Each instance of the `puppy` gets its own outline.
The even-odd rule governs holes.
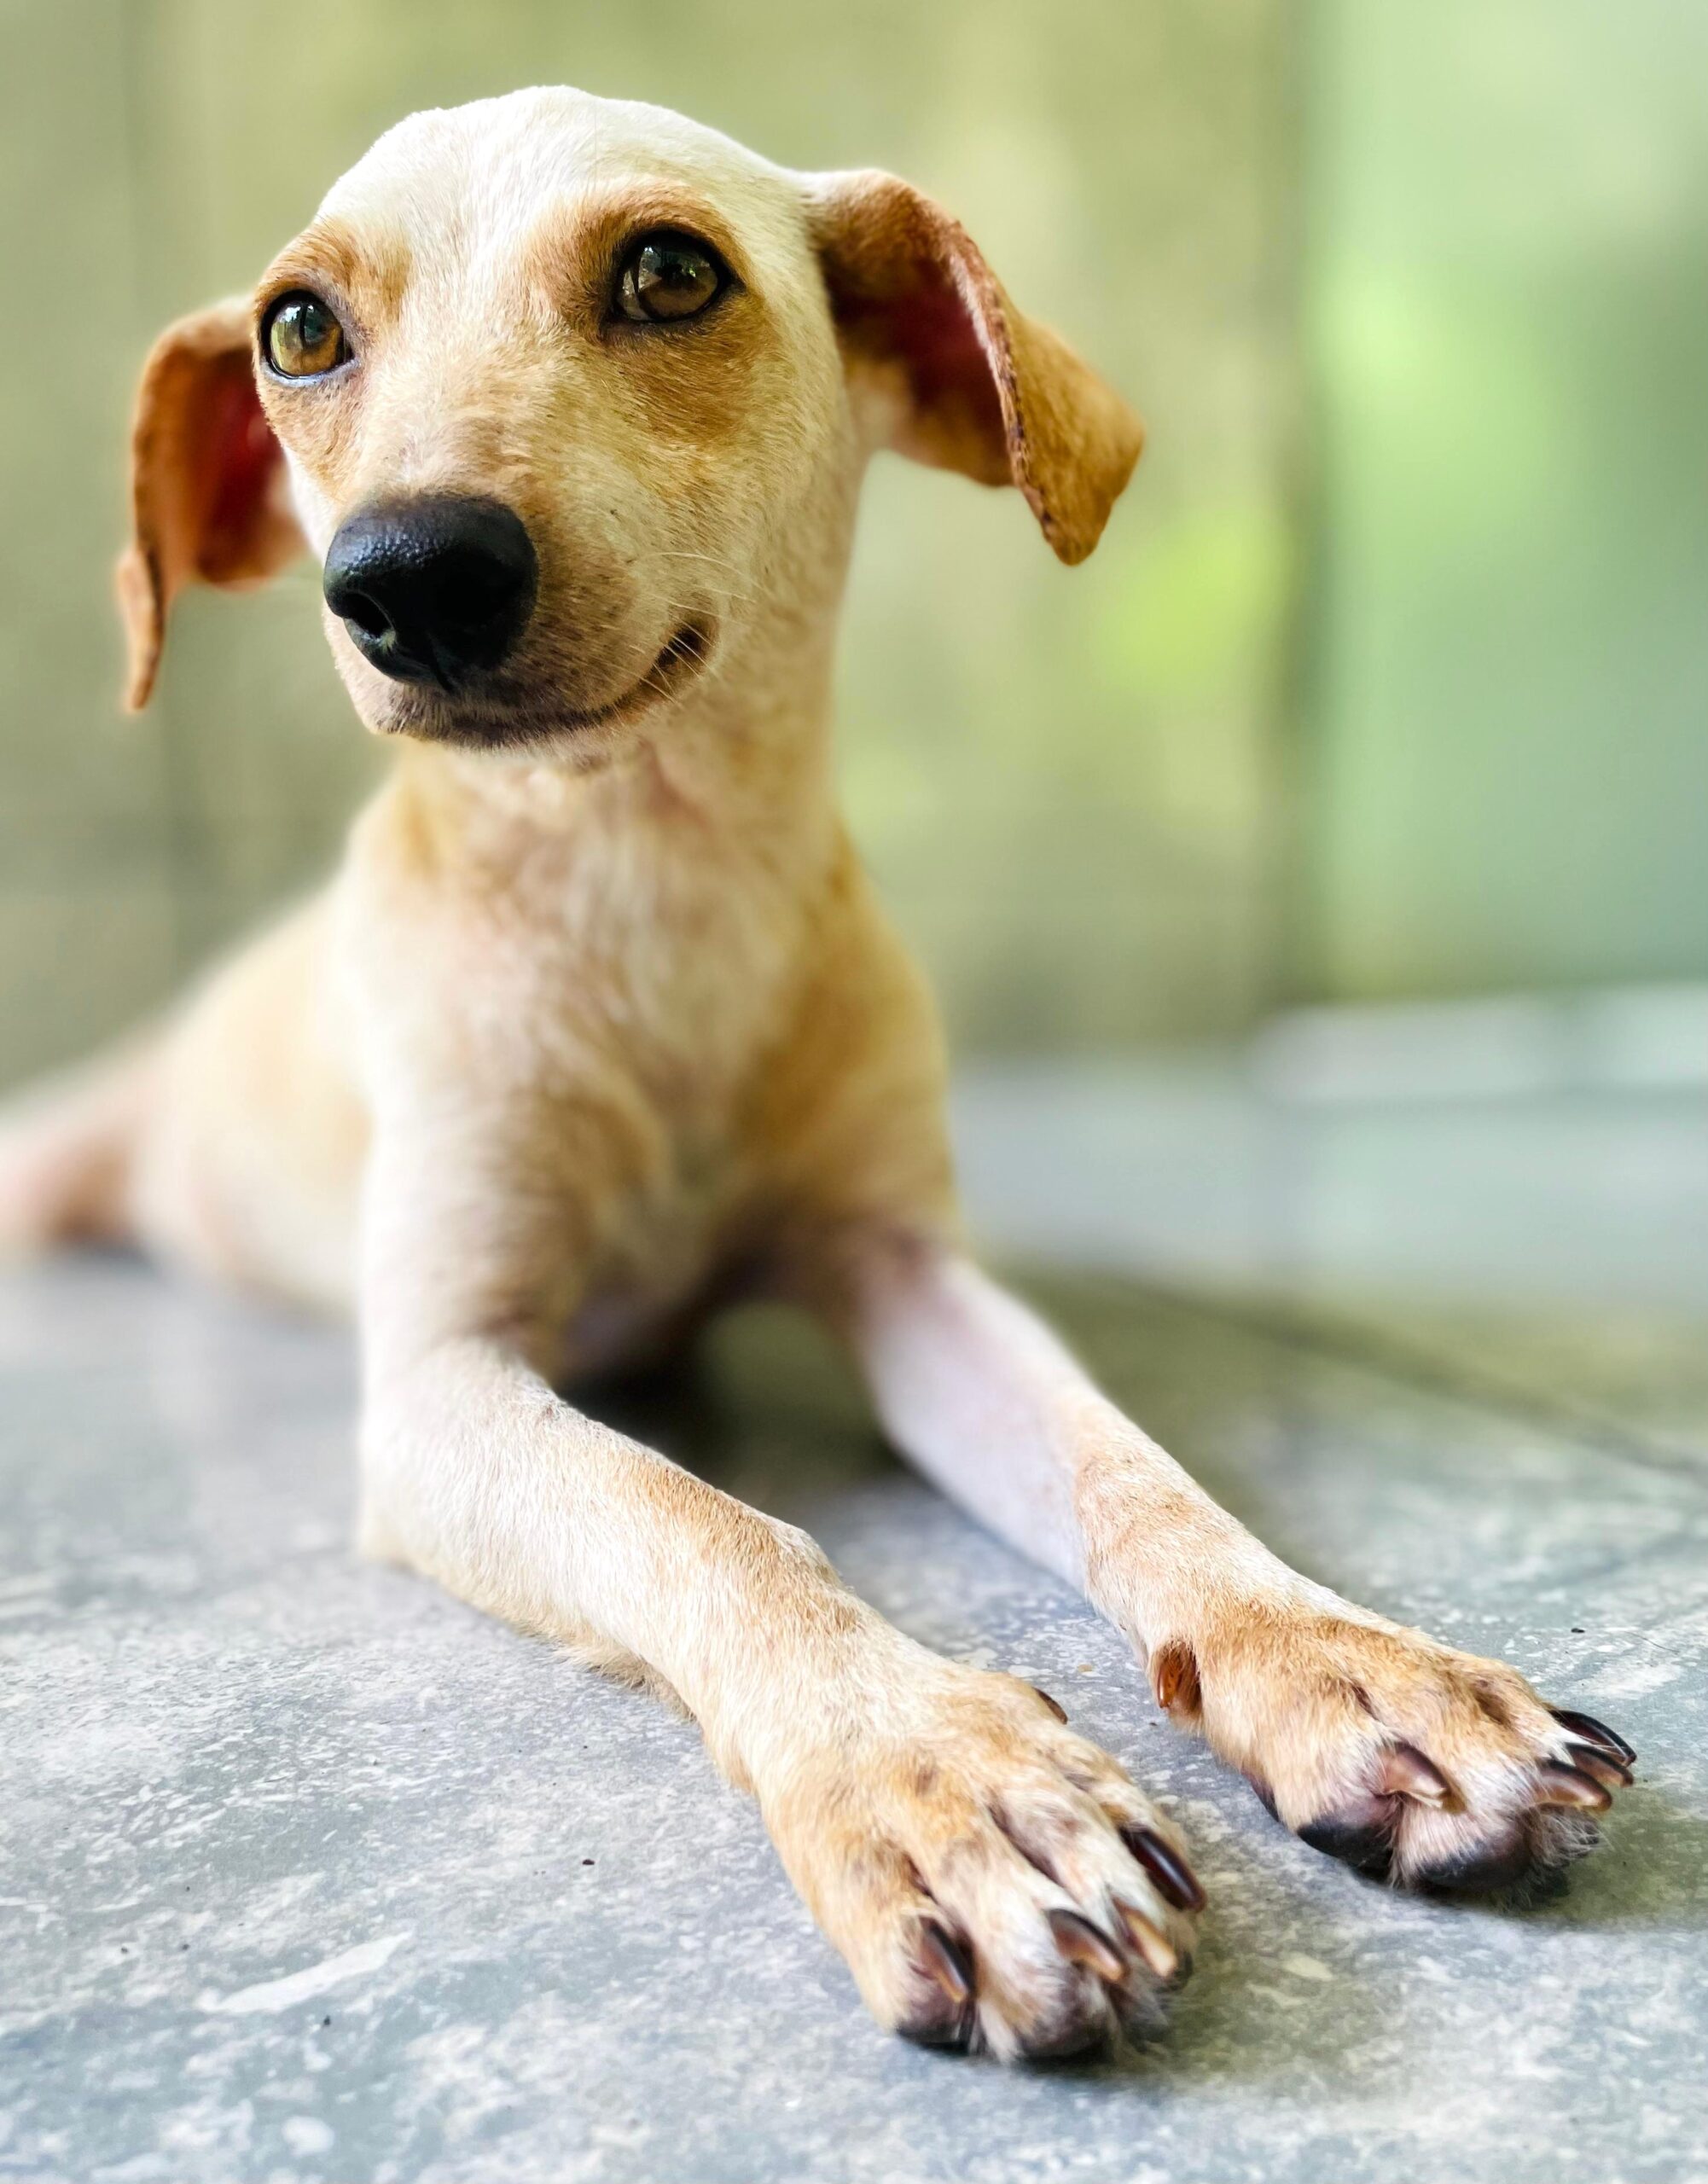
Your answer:
[[[83,1234],[136,1240],[167,1259],[288,1297],[355,1305],[362,1340],[361,1544],[685,1707],[728,1776],[755,1795],[786,1868],[881,2023],[919,2040],[1013,2057],[1060,2055],[1147,2020],[1186,1965],[1202,1896],[1171,1823],[1031,1686],[934,1658],[853,1597],[811,1541],[582,1414],[555,1391],[675,1337],[736,1285],[799,1298],[851,1347],[894,1443],[979,1519],[1078,1586],[1129,1636],[1167,1713],[1207,1740],[1304,1841],[1403,1887],[1503,1889],[1582,1851],[1633,1755],[1612,1731],[1545,1705],[1519,1676],[1351,1606],[1269,1554],[1101,1395],[1048,1331],[967,1262],[956,1239],[938,1029],[923,985],[873,897],[836,811],[828,714],[836,621],[863,468],[880,446],[1020,492],[1064,562],[1089,554],[1141,450],[1137,420],[1059,338],[1016,310],[968,235],[925,196],[885,173],[791,173],[669,112],[546,89],[406,120],[344,177],[254,291],[170,328],[146,364],[134,436],[134,537],[119,568],[134,706],[148,698],[171,600],[188,583],[253,584],[306,549],[322,562],[326,633],[359,717],[398,753],[331,889],[227,967],[163,1030],[17,1117],[0,1153],[0,1235],[15,1250]]]

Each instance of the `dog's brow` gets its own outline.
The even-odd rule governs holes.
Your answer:
[[[299,281],[307,287],[323,286],[351,300],[368,318],[390,319],[398,309],[411,273],[412,253],[402,231],[360,235],[341,220],[326,218],[316,221],[282,253],[268,274],[266,285],[276,286],[282,281]]]
[[[706,197],[666,178],[659,177],[589,191],[547,206],[529,232],[522,256],[526,275],[544,293],[559,295],[601,272],[620,241],[648,229],[684,229],[710,241],[740,276],[743,254],[725,215]]]

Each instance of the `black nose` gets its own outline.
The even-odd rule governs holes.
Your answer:
[[[450,692],[474,675],[497,667],[514,650],[532,613],[537,586],[537,561],[526,530],[513,511],[498,502],[471,497],[435,496],[373,508],[348,520],[334,535],[323,566],[323,596],[366,659],[388,676],[407,682],[433,682]]]

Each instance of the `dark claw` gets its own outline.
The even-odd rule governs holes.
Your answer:
[[[1386,1880],[1391,1871],[1393,1846],[1389,1830],[1380,1822],[1351,1821],[1330,1817],[1297,1830],[1300,1840],[1321,1853],[1341,1861],[1370,1879]]]
[[[1048,1692],[1034,1683],[1031,1687],[1040,1699],[1060,1722],[1066,1723],[1068,1717],[1066,1709]]]
[[[1196,1913],[1204,1909],[1207,1897],[1192,1870],[1178,1852],[1153,1830],[1135,1824],[1120,1829],[1121,1838],[1133,1857],[1146,1871],[1161,1895],[1177,1909]]]
[[[1536,1769],[1538,1786],[1537,1804],[1546,1806],[1558,1806],[1598,1811],[1606,1809],[1612,1802],[1609,1790],[1582,1769],[1554,1762],[1542,1762]]]
[[[936,1922],[927,1921],[922,1927],[919,1954],[922,1967],[958,2008],[971,2001],[974,1991],[973,1968],[959,1943]]]
[[[1079,1914],[1063,1908],[1054,1908],[1046,1916],[1059,1951],[1067,1960],[1084,1966],[1107,1984],[1119,1984],[1127,1977],[1128,1961],[1114,1942]]]
[[[1147,1916],[1118,1897],[1115,1902],[1132,1943],[1155,1975],[1165,1985],[1184,1978],[1191,1966],[1189,1958],[1184,1960],[1169,1939]]]
[[[921,1926],[916,1959],[919,1967],[941,1992],[915,2014],[897,2027],[902,2036],[918,2045],[964,2051],[973,2044],[977,2023],[971,1965],[959,1944],[937,1923],[927,1920]]]
[[[1632,1786],[1635,1777],[1630,1767],[1601,1750],[1574,1740],[1569,1745],[1572,1764],[1577,1770],[1589,1774],[1609,1791]]]
[[[1635,1766],[1637,1756],[1634,1748],[1615,1732],[1590,1715],[1568,1709],[1549,1708],[1552,1716],[1571,1733],[1601,1748],[1628,1767]]]
[[[915,2046],[965,2053],[972,2047],[974,2035],[974,2021],[971,2011],[960,2014],[934,2011],[902,2022],[896,2027],[898,2036]]]

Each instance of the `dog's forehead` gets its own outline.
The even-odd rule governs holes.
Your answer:
[[[798,204],[798,179],[723,135],[666,108],[604,98],[568,88],[535,89],[453,108],[418,113],[392,128],[332,187],[318,215],[357,235],[391,233],[419,247],[431,241],[485,256],[525,242],[545,209],[625,184],[680,184],[724,207],[732,218],[770,225]]]

